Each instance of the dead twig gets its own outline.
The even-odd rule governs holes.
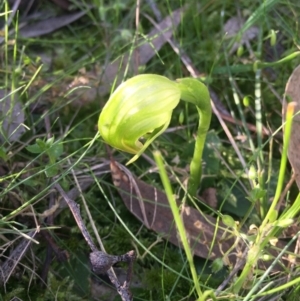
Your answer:
[[[21,242],[13,251],[7,259],[0,267],[0,285],[4,284],[4,287],[14,270],[17,265],[23,257],[28,249],[33,239],[40,229],[38,225],[37,230],[29,232],[26,236],[28,239],[23,238]]]
[[[129,301],[133,300],[132,295],[129,289],[130,282],[132,274],[133,262],[135,259],[135,251],[130,251],[123,255],[118,256],[114,255],[110,255],[102,251],[99,251],[93,242],[91,237],[84,224],[80,214],[79,206],[76,202],[69,198],[59,184],[55,184],[54,186],[61,195],[69,207],[79,228],[92,251],[90,254],[90,258],[92,269],[95,273],[104,274],[106,272],[112,283],[116,288],[123,301]],[[128,264],[127,277],[123,284],[121,285],[113,270],[112,266],[118,262],[127,262]]]

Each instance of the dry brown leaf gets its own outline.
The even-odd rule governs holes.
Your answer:
[[[173,244],[179,247],[182,247],[177,234],[172,213],[165,193],[131,175],[127,169],[115,161],[111,160],[111,170],[113,182],[122,198],[123,201],[130,212],[148,228],[159,234]],[[240,240],[238,245],[231,249],[236,239],[230,235],[230,230],[226,230],[226,226],[213,217],[203,213],[189,206],[182,206],[181,215],[183,220],[190,245],[193,251],[194,255],[211,260],[218,258],[223,258],[223,254],[230,250],[230,254],[228,258],[224,258],[225,262],[235,264],[237,256],[241,255],[245,247],[244,241]],[[266,269],[272,262],[272,257],[269,261],[265,261],[259,260],[258,265],[260,269]],[[265,253],[270,254],[274,257],[278,256],[278,251],[273,248],[266,248]],[[286,245],[285,239],[279,239],[276,245],[279,251]],[[283,269],[281,264],[277,263],[271,271],[275,272]],[[295,245],[294,244],[289,248],[289,252],[293,252]],[[283,261],[286,265],[289,263],[287,259],[283,257]]]
[[[170,242],[181,247],[181,243],[179,242],[171,210],[166,196],[163,192],[136,178],[125,174],[120,168],[125,168],[111,160],[111,168],[114,185],[116,186],[126,206],[136,218],[140,220],[146,227],[158,233]],[[182,216],[185,226],[187,235],[194,254],[200,257],[210,259],[223,258],[222,252],[226,252],[234,243],[234,238],[226,239],[230,235],[229,230],[226,234],[225,227],[222,223],[218,224],[216,219],[208,215],[202,214],[197,210],[188,206],[184,206],[182,210]],[[230,259],[231,262],[235,262],[234,255]]]
[[[76,13],[61,15],[63,16],[57,16],[42,20],[33,24],[29,24],[19,29],[19,33],[23,38],[36,37],[51,33],[56,30],[69,24],[77,20],[83,16],[88,12],[86,11],[81,11]]]
[[[227,21],[224,26],[224,32],[228,35],[225,37],[230,38],[235,37],[240,31],[245,23],[244,19],[237,16],[234,16],[227,20]],[[256,26],[252,26],[244,32],[243,33],[239,40],[235,42],[230,51],[230,55],[231,54],[237,50],[239,46],[243,45],[247,42],[253,39],[258,36],[259,30],[260,29]]]
[[[218,202],[217,197],[217,192],[216,188],[208,187],[210,188],[205,189],[202,194],[201,197],[203,199],[204,203],[208,205],[208,206],[212,208],[217,209]]]
[[[287,103],[291,101],[296,102],[295,113],[296,115],[293,120],[292,131],[290,140],[290,144],[288,153],[288,157],[296,175],[296,182],[300,190],[300,113],[299,115],[300,109],[300,64],[293,72],[288,81],[286,86],[283,104],[283,122],[285,119]]]

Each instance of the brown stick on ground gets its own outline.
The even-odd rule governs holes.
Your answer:
[[[5,285],[8,280],[13,272],[15,268],[20,261],[26,253],[32,241],[29,239],[22,238],[22,240],[20,244],[16,247],[7,259],[0,267],[0,285]],[[39,228],[38,227],[35,231],[31,231],[26,235],[30,238],[34,238],[37,233],[39,232]]]
[[[135,260],[135,251],[130,251],[123,255],[117,256],[108,254],[102,251],[99,251],[94,244],[90,235],[82,220],[78,204],[67,196],[67,195],[57,182],[54,186],[64,199],[68,205],[73,215],[76,222],[84,237],[92,251],[90,254],[90,259],[92,266],[92,270],[96,273],[101,273],[99,274],[107,273],[111,281],[116,288],[123,301],[129,301],[133,300],[132,295],[129,289],[130,280],[131,278],[133,261]],[[128,268],[126,281],[121,285],[114,272],[112,266],[116,263],[122,261],[127,262],[129,267]]]

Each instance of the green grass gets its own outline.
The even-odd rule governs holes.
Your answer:
[[[163,240],[159,240],[156,233],[145,228],[127,209],[112,183],[108,162],[109,156],[103,140],[97,136],[97,123],[99,115],[113,88],[113,79],[106,88],[107,93],[87,95],[100,85],[105,66],[133,51],[136,36],[143,39],[153,26],[145,14],[155,17],[147,1],[141,2],[139,27],[135,26],[135,1],[128,0],[112,3],[105,1],[89,1],[96,6],[89,10],[82,18],[52,33],[40,37],[22,38],[20,32],[22,13],[16,14],[8,26],[3,25],[12,16],[7,1],[0,5],[1,42],[0,73],[1,102],[9,98],[10,114],[18,100],[25,115],[22,135],[14,140],[5,135],[4,121],[9,117],[1,115],[0,176],[1,219],[0,238],[2,264],[12,251],[11,240],[15,249],[24,235],[37,228],[48,229],[57,245],[69,253],[69,259],[61,264],[53,256],[46,283],[42,284],[41,277],[48,243],[38,234],[7,283],[0,291],[2,300],[10,300],[14,296],[24,300],[91,300],[91,273],[88,267],[89,249],[69,210],[65,208],[55,217],[52,225],[45,220],[48,210],[58,202],[59,195],[51,190],[54,183],[59,182],[66,192],[89,177],[94,183],[83,193],[99,235],[107,251],[112,254],[123,254],[135,247],[140,255],[134,266],[134,281],[140,285],[132,288],[134,300],[230,300],[259,300],[264,295],[282,300],[297,300],[299,288],[297,269],[286,268],[276,274],[257,266],[257,258],[269,248],[271,237],[279,238],[291,219],[297,222],[299,200],[297,184],[291,185],[279,211],[275,206],[291,177],[292,171],[286,157],[287,135],[282,136],[281,100],[288,78],[299,62],[298,43],[300,5],[290,1],[198,1],[154,1],[163,18],[179,7],[190,4],[173,36],[206,83],[215,91],[222,106],[229,112],[233,122],[224,122],[231,134],[227,135],[217,116],[213,115],[203,156],[202,181],[197,194],[202,197],[209,187],[216,190],[217,207],[213,208],[199,200],[186,200],[185,186],[193,153],[198,122],[198,113],[195,107],[187,103],[180,103],[174,110],[169,128],[146,151],[146,155],[154,161],[153,150],[161,151],[164,162],[169,182],[162,183],[155,164],[144,156],[128,167],[132,173],[147,183],[167,192],[170,199],[175,193],[178,201],[185,201],[206,213],[224,220],[235,234],[247,240],[250,249],[245,268],[215,297],[216,290],[232,269],[221,266],[217,273],[216,263],[203,258],[191,257],[190,250],[183,250]],[[172,80],[191,76],[178,55],[167,42],[145,65],[139,67],[140,73],[153,73],[165,76]],[[226,37],[223,29],[228,19],[240,13],[246,21],[236,39]],[[231,53],[231,48],[242,32],[256,25],[260,32],[247,44]],[[113,150],[114,159],[124,165],[132,156],[128,154]],[[96,243],[96,236],[89,216],[81,205],[82,216]],[[90,80],[81,84],[81,89],[72,84],[76,76]],[[50,1],[46,7],[56,15],[63,12]],[[79,10],[84,10],[88,1],[72,1]],[[278,34],[275,46],[270,46],[272,29]],[[286,245],[297,238],[297,227],[293,236],[285,239]],[[263,135],[263,127],[271,131],[274,135]],[[123,78],[125,71],[121,68],[116,76]],[[279,264],[280,258],[273,257],[272,262]],[[129,67],[127,79],[134,75]],[[78,195],[76,201],[83,204]],[[255,126],[253,132],[248,124]],[[289,250],[282,249],[286,256]]]

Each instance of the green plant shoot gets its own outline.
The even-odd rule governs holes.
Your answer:
[[[199,115],[199,124],[193,158],[190,165],[190,178],[188,186],[188,191],[191,196],[195,196],[198,187],[201,179],[202,155],[206,137],[209,127],[212,113],[209,93],[207,88],[204,84],[193,78],[187,78],[179,79],[174,82],[163,76],[152,74],[146,74],[142,75],[138,75],[122,83],[112,94],[101,112],[98,123],[98,128],[102,137],[107,143],[113,147],[126,152],[134,154],[134,156],[127,164],[134,162],[145,150],[152,142],[156,138],[165,131],[170,122],[173,110],[178,104],[181,99],[196,105]]]

